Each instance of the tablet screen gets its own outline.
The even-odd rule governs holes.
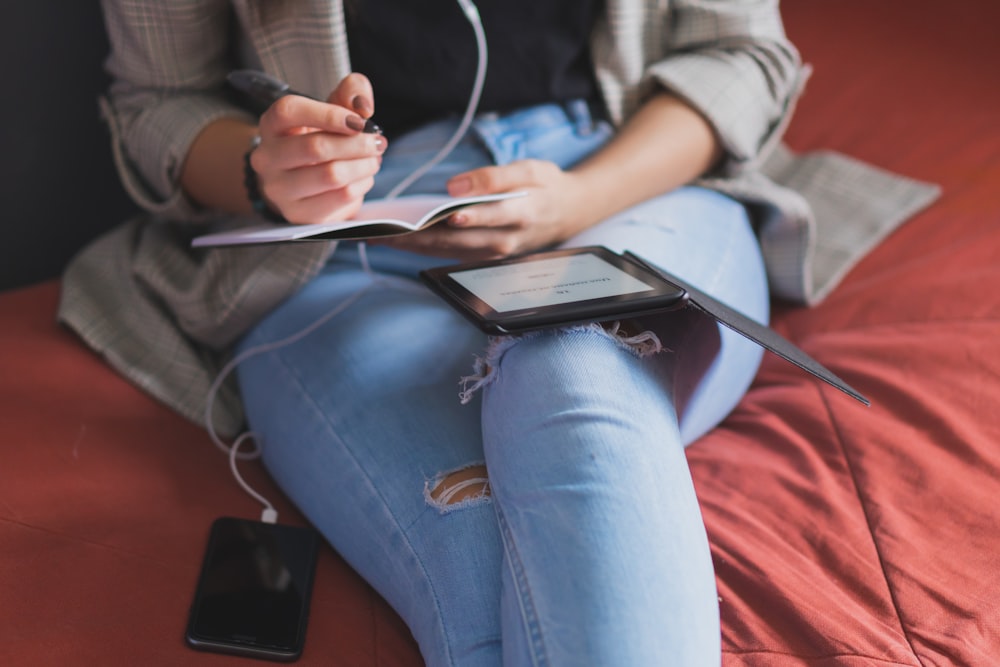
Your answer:
[[[488,333],[509,333],[635,316],[685,307],[687,291],[639,264],[600,246],[549,251],[468,264],[456,264],[424,270],[420,274],[423,280],[444,299]]]
[[[499,313],[543,307],[580,301],[653,291],[654,287],[631,275],[593,254],[573,254],[530,261],[450,272],[451,278]]]

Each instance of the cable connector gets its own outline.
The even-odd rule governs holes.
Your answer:
[[[277,511],[272,507],[268,507],[263,510],[261,514],[260,521],[264,523],[272,524],[276,523],[278,515]]]

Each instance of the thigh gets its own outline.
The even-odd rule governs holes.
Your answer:
[[[502,601],[505,654],[537,656],[537,664],[655,665],[668,653],[685,666],[718,663],[718,610],[710,553],[673,406],[672,383],[678,361],[689,352],[679,347],[646,357],[601,327],[585,325],[507,339],[495,348],[488,362],[492,370],[484,387],[483,432],[490,477],[505,547],[505,584]]]
[[[571,239],[566,246],[603,245],[620,252],[630,250],[758,321],[767,323],[769,314],[769,296],[765,270],[759,246],[744,207],[725,195],[702,188],[687,187],[648,201],[623,212]],[[672,370],[683,442],[689,444],[713,427],[735,407],[756,375],[763,352],[757,344],[703,316],[711,324],[692,322],[691,317],[668,314],[647,320],[647,324],[658,334],[667,348],[684,350],[683,363]]]
[[[351,263],[332,261],[327,270],[256,326],[241,347],[267,349],[353,298],[351,305],[301,340],[251,357],[239,367],[239,379],[252,430],[260,436],[265,464],[278,483],[333,545],[406,619],[429,662],[448,665],[450,651],[481,652],[486,665],[499,651],[499,579],[501,551],[494,512],[488,501],[466,504],[461,510],[443,514],[428,501],[426,486],[443,472],[483,461],[479,404],[460,405],[458,380],[484,345],[484,337],[421,286],[404,277],[367,273]]]

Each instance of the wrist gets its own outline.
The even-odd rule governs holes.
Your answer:
[[[256,126],[242,119],[223,117],[207,125],[196,137],[183,161],[180,176],[180,185],[187,198],[202,210],[246,216],[252,213],[244,182],[244,156],[252,138],[257,132]]]
[[[250,148],[244,153],[243,164],[244,177],[243,181],[247,197],[255,214],[271,222],[288,222],[283,216],[275,211],[265,199],[259,183],[258,175],[252,164],[252,155],[259,145],[261,140],[259,134],[252,138]]]
[[[602,221],[617,211],[611,204],[614,200],[614,193],[607,180],[597,170],[581,169],[566,172],[568,179],[565,190],[568,196],[568,205],[570,213],[569,219],[576,221],[576,232],[582,231]]]

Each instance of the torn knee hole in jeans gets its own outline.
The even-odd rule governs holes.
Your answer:
[[[428,503],[443,511],[447,511],[481,501],[491,496],[491,492],[485,464],[477,463],[445,473],[439,475],[425,484],[425,497]]]
[[[641,358],[661,352],[665,349],[657,335],[652,331],[641,327],[640,323],[634,320],[577,325],[554,330],[563,333],[595,333],[609,337],[621,348]],[[469,403],[477,390],[495,381],[500,360],[504,353],[519,341],[530,339],[546,333],[542,331],[535,331],[513,336],[492,337],[484,356],[476,358],[472,375],[461,377],[460,382],[461,387],[459,397],[462,404]]]

